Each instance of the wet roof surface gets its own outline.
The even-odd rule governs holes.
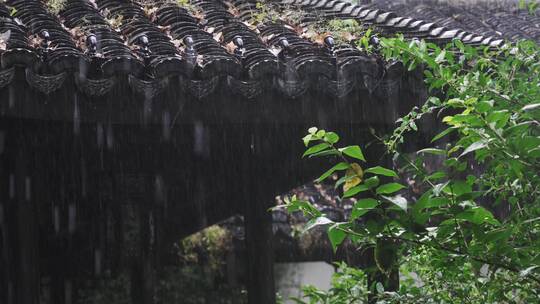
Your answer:
[[[390,36],[400,32],[409,38],[422,38],[443,44],[457,37],[467,43],[499,46],[505,42],[490,31],[477,34],[454,27],[461,24],[439,24],[424,20],[408,11],[401,16],[397,6],[384,2],[361,6],[338,0],[285,0],[260,4],[246,0],[218,1],[205,0],[183,1],[163,0],[147,1],[107,0],[69,0],[52,7],[39,0],[9,0],[0,4],[0,51],[1,55],[0,86],[8,84],[13,76],[12,66],[26,66],[26,79],[37,90],[47,94],[61,87],[68,73],[75,73],[78,88],[91,95],[104,95],[115,83],[110,79],[116,75],[130,75],[136,87],[149,87],[154,90],[167,84],[152,81],[178,76],[197,81],[204,80],[204,84],[192,83],[193,91],[204,95],[205,87],[211,86],[217,76],[228,76],[230,81],[243,86],[246,94],[257,89],[257,82],[273,76],[293,75],[287,77],[306,79],[323,76],[329,79],[350,79],[359,74],[377,74],[381,61],[354,46],[354,35],[345,43],[339,43],[324,38],[325,32],[313,33],[313,24],[320,24],[321,20],[356,19],[363,29],[372,28],[379,35]]]
[[[442,26],[449,28],[457,28],[487,36],[502,38],[513,41],[524,39],[534,40],[540,43],[540,11],[532,12],[525,8],[520,8],[518,1],[501,0],[391,0],[374,0],[372,6],[373,8],[377,8],[390,10],[402,16],[411,16],[428,21],[434,22]]]

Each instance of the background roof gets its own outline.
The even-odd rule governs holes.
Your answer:
[[[540,9],[532,7],[520,7],[519,1],[515,0],[373,0],[373,7],[390,10],[404,16],[412,16],[429,21],[435,22],[443,26],[451,28],[459,28],[489,36],[499,37],[514,41],[521,39],[528,39],[540,42]]]

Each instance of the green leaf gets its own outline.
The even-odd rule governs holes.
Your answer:
[[[407,211],[407,207],[408,205],[407,201],[403,196],[399,195],[391,197],[383,196],[383,198],[387,200],[401,209],[405,211]]]
[[[331,226],[330,226],[327,233],[332,246],[332,247],[334,254],[337,250],[337,247],[344,241],[347,236],[346,232],[340,229],[340,226],[348,223],[337,223]]]
[[[491,112],[488,116],[487,114],[486,120],[490,123],[495,123],[495,124],[497,128],[501,128],[505,126],[511,116],[508,110],[499,110],[501,111],[497,111]]]
[[[482,113],[486,113],[487,112],[493,108],[494,102],[493,100],[488,100],[490,101],[480,101],[476,104],[476,108],[478,112]]]
[[[473,192],[472,191],[472,187],[466,181],[460,180],[456,180],[451,182],[448,186],[443,189],[446,193],[457,196],[461,196],[465,194]]]
[[[461,40],[457,39],[455,39],[454,42],[456,46],[457,47],[462,51],[466,50],[465,49],[465,46]]]
[[[442,155],[446,155],[446,150],[434,148],[427,148],[417,151],[417,154],[428,153],[426,154]]]
[[[389,183],[380,186],[376,189],[376,193],[379,194],[389,194],[394,193],[406,187],[401,184],[397,183]]]
[[[324,137],[324,139],[332,144],[334,144],[338,142],[339,141],[339,137],[336,133],[332,132],[327,132]]]
[[[358,177],[355,175],[348,175],[350,176],[345,175],[343,176],[337,180],[335,184],[334,189],[336,189],[341,185],[350,180]]]
[[[446,51],[444,50],[442,50],[440,54],[439,52],[439,55],[435,58],[435,62],[438,63],[439,63],[443,62],[446,56]]]
[[[321,212],[309,202],[301,200],[296,200],[293,196],[293,200],[290,203],[286,205],[287,211],[291,213],[297,211],[302,211],[305,216],[314,216],[316,217],[321,216]]]
[[[462,219],[478,225],[485,223],[496,225],[500,224],[494,217],[491,212],[482,207],[474,207],[456,215],[456,219]]]
[[[381,282],[377,282],[376,285],[376,289],[379,294],[383,294],[384,292],[384,287],[382,283]]]
[[[379,205],[378,201],[372,198],[364,198],[366,199],[361,199],[357,201],[353,207],[351,215],[351,220],[354,220],[362,216],[371,210]]]
[[[322,143],[318,144],[309,148],[309,149],[305,151],[302,157],[303,157],[317,153],[325,150],[329,148],[331,146],[327,143]]]
[[[420,196],[420,197],[415,203],[412,208],[413,210],[413,212],[418,212],[424,207],[427,202],[431,197],[432,193],[432,190],[428,190]]]
[[[313,139],[313,134],[309,134],[305,136],[302,139],[305,146],[307,147],[309,144]]]
[[[461,157],[471,152],[485,148],[488,144],[487,141],[483,140],[475,142],[474,143],[470,145],[461,153],[459,157]]]
[[[363,172],[366,173],[370,173],[384,176],[393,177],[398,177],[397,173],[395,171],[381,167],[382,166],[377,166],[368,169]]]
[[[450,183],[450,181],[446,181],[448,182],[436,184],[433,188],[433,192],[435,196],[439,196],[439,195],[444,188]]]
[[[524,137],[517,138],[512,141],[513,146],[522,151],[528,151],[539,147],[540,145],[540,135],[539,137],[531,136],[522,136]]]
[[[363,184],[362,184],[355,186],[348,190],[344,193],[343,198],[348,198],[353,196],[361,192],[366,191],[370,189],[367,185]]]
[[[338,155],[339,154],[338,151],[337,151],[333,149],[327,149],[329,150],[325,150],[318,152],[314,153],[310,155],[309,154],[309,158],[318,157],[334,155]]]
[[[369,178],[364,181],[364,184],[370,189],[378,186],[380,182],[378,177],[376,176],[372,176],[374,177]]]
[[[319,216],[319,217],[312,219],[307,223],[303,231],[304,232],[308,231],[318,226],[333,224],[334,222],[331,220],[323,216]]]
[[[410,126],[412,130],[417,131],[418,131],[418,128],[414,120],[412,120],[409,122],[409,126]]]
[[[432,198],[430,197],[423,201],[421,205],[419,204],[418,203],[418,208],[421,209],[425,209],[443,206],[448,205],[450,204],[450,200],[448,198],[444,197],[436,197]]]
[[[515,134],[522,134],[528,130],[531,126],[532,125],[536,123],[533,121],[525,121],[512,126],[504,130],[504,135],[505,137],[508,136]]]
[[[507,240],[511,235],[512,233],[512,229],[510,228],[506,228],[502,229],[497,229],[487,232],[483,238],[482,238],[484,242],[489,242],[491,243],[503,240]]]
[[[341,152],[350,157],[352,157],[361,160],[365,162],[366,161],[361,149],[360,148],[360,147],[356,145],[354,146],[350,146],[343,148],[340,149]]]
[[[432,143],[444,137],[457,129],[456,127],[452,127],[448,128],[437,135],[431,140]]]
[[[428,176],[424,179],[425,181],[428,180],[432,181],[444,178],[448,175],[444,172],[442,171],[438,171]]]
[[[465,125],[469,125],[475,127],[480,127],[484,125],[483,121],[476,115],[470,114],[455,114],[457,115],[444,117],[442,122],[445,122],[451,125],[458,126]]]
[[[473,191],[465,193],[459,195],[457,198],[458,201],[474,200],[479,197],[485,194],[485,192],[481,191]]]
[[[431,215],[431,213],[429,212],[421,212],[417,211],[412,213],[413,217],[415,223],[422,225],[426,225],[425,224],[429,219]]]
[[[344,170],[348,169],[349,165],[348,164],[344,162],[341,162],[334,166],[319,177],[316,181],[316,182],[320,182],[324,180],[334,173],[335,171]]]

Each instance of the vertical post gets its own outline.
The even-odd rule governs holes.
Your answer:
[[[155,271],[157,258],[156,255],[156,217],[158,210],[157,196],[155,192],[156,176],[153,172],[155,164],[151,163],[141,164],[137,163],[133,165],[141,168],[139,174],[143,174],[144,185],[141,185],[144,195],[142,199],[135,201],[138,214],[138,221],[139,227],[136,254],[132,262],[131,292],[132,302],[138,304],[152,304],[156,302],[156,275]],[[144,126],[140,131],[143,137],[152,137],[152,126]],[[130,187],[135,185],[128,185]]]
[[[37,304],[39,300],[39,250],[37,209],[32,196],[32,182],[30,157],[25,148],[26,143],[24,142],[26,133],[18,136],[14,176],[12,177],[14,185],[15,195],[14,200],[17,204],[16,211],[18,249],[18,258],[16,264],[17,273],[16,288],[16,303],[27,304]]]
[[[259,128],[251,126],[245,126],[245,130],[256,130],[245,139],[250,139],[249,152],[249,156],[246,160],[248,169],[243,172],[244,176],[245,188],[248,192],[245,196],[245,207],[244,216],[246,235],[246,250],[248,258],[247,277],[248,304],[275,304],[276,300],[275,293],[274,272],[273,274],[274,258],[272,223],[271,215],[268,209],[273,198],[263,196],[264,180],[267,175],[263,174],[264,160],[260,160],[257,156],[257,147],[255,141],[256,137],[255,133]]]
[[[0,125],[0,277],[0,303],[5,303],[9,304],[13,303],[12,294],[12,282],[11,249],[10,243],[11,237],[8,231],[10,224],[9,218],[5,214],[9,214],[10,208],[9,199],[9,166],[10,160],[6,151],[7,136],[9,135],[7,127],[3,121]]]
[[[248,300],[249,304],[275,304],[275,291],[273,269],[274,260],[273,256],[272,235],[272,223],[265,204],[254,196],[250,196],[250,198],[246,203],[246,210],[244,215],[246,235],[246,246],[248,258],[248,274],[247,278]]]

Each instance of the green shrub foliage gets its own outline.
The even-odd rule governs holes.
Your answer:
[[[372,246],[379,271],[388,275],[391,268],[399,264],[401,276],[400,292],[385,292],[381,283],[374,288],[380,303],[539,303],[540,294],[540,49],[534,42],[525,41],[495,49],[473,47],[456,40],[443,47],[423,41],[407,41],[401,37],[381,40],[380,52],[388,60],[401,61],[408,70],[423,69],[425,81],[433,96],[420,108],[415,108],[407,115],[398,120],[396,130],[389,136],[379,138],[397,165],[395,169],[367,166],[360,146],[339,146],[339,135],[312,127],[303,139],[307,149],[303,157],[326,157],[336,164],[322,174],[318,181],[337,175],[336,187],[343,188],[343,196],[356,199],[349,221],[333,222],[308,202],[290,198],[283,207],[291,212],[300,210],[311,219],[307,228],[325,226],[334,251],[347,238],[361,246]],[[432,139],[431,145],[413,154],[400,152],[406,134],[423,131],[419,120],[428,116],[436,119],[446,127]],[[361,303],[366,299],[345,301],[340,300],[357,285],[349,282],[350,287],[324,292],[307,287],[303,303]],[[399,257],[396,261],[380,256],[389,250],[380,244],[395,245]],[[428,170],[427,159],[437,159],[441,164]],[[354,276],[344,276],[349,280],[361,280]],[[342,268],[341,277],[350,269]]]

